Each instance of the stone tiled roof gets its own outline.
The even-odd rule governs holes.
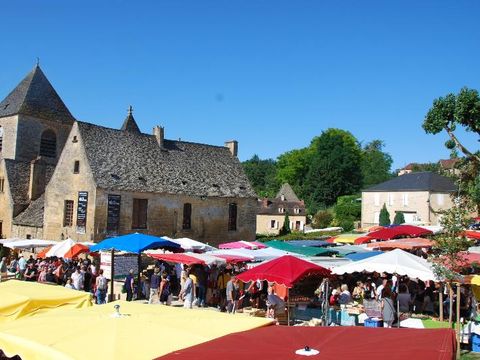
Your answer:
[[[28,226],[37,227],[43,227],[44,211],[44,193],[39,198],[29,204],[29,206],[21,213],[13,219],[13,224],[16,225]]]
[[[5,163],[8,181],[12,198],[15,205],[20,205],[27,206],[30,202],[29,196],[30,166],[30,162],[11,160],[13,159],[5,159]],[[55,168],[55,165],[46,165],[46,185],[51,177]]]
[[[453,180],[449,178],[433,172],[415,172],[413,173],[405,174],[363,190],[365,192],[404,191],[419,191],[442,192],[453,192],[457,190],[457,188]]]
[[[283,201],[277,198],[272,200],[266,199],[258,200],[257,215],[285,215],[286,212],[288,212],[289,216],[306,216],[305,205],[303,201]],[[299,209],[299,214],[295,213],[295,208]],[[278,209],[283,208],[285,212],[280,212]]]
[[[291,187],[288,183],[284,183],[279,191],[276,196],[276,198],[281,198],[282,194],[284,197],[285,201],[298,202],[300,201],[295,193]]]
[[[89,163],[98,187],[109,190],[116,190],[159,193],[182,194],[197,196],[228,197],[257,197],[248,180],[238,159],[232,155],[226,147],[200,144],[181,141],[165,140],[163,148],[160,147],[155,136],[135,133],[102,127],[88,123],[78,122],[79,129]]]
[[[455,166],[460,160],[460,159],[455,158],[453,159],[445,159],[439,160],[439,165],[444,169],[453,169]]]
[[[17,85],[17,86],[4,100],[0,102],[0,117],[9,116],[19,114],[28,115],[43,119],[50,120],[62,123],[72,124],[75,120],[59,96],[38,65]]]

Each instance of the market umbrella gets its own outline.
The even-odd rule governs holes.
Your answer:
[[[247,282],[259,280],[264,280],[286,286],[287,288],[291,288],[299,280],[309,275],[313,275],[330,276],[330,270],[326,269],[311,262],[303,260],[291,255],[286,255],[279,258],[266,262],[238,275],[237,278],[244,282]]]
[[[63,255],[63,258],[67,259],[71,259],[74,258],[83,253],[88,253],[89,251],[89,246],[83,245],[79,243],[78,243],[74,245]]]
[[[290,244],[283,241],[272,240],[265,243],[267,246],[292,253],[296,253],[307,256],[329,256],[335,254],[339,254],[334,248],[330,247],[326,248],[318,247],[296,246]]]
[[[65,310],[55,310],[27,318],[22,319],[0,326],[0,348],[10,357],[17,354],[23,359],[88,359],[92,360],[117,359],[151,359],[180,349],[198,344],[235,332],[243,331],[272,324],[270,319],[241,316],[235,316],[215,311],[186,309],[160,305],[151,305],[134,302],[117,301],[103,305],[99,305],[85,309]],[[119,305],[119,313],[113,308]]]
[[[354,244],[357,239],[362,237],[366,235],[365,234],[361,234],[345,233],[347,234],[343,234],[329,238],[327,241],[331,243],[339,243]]]
[[[201,254],[189,252],[185,253],[177,253],[171,254],[159,253],[151,252],[147,251],[146,254],[151,257],[156,259],[161,260],[168,262],[178,263],[190,265],[196,264],[205,265],[214,265],[212,264],[220,265],[225,264],[227,261],[223,258],[206,254]]]
[[[108,250],[123,251],[133,253],[140,253],[148,249],[165,247],[172,248],[180,248],[179,244],[163,238],[139,233],[131,234],[108,238],[97,244],[90,247],[90,251],[94,252],[102,250]]]
[[[232,334],[195,346],[176,351],[157,359],[167,360],[206,359],[218,359],[241,360],[252,358],[266,360],[291,359],[304,359],[309,357],[300,353],[314,355],[319,352],[318,356],[312,356],[312,359],[345,359],[394,360],[415,359],[430,360],[451,359],[455,358],[456,344],[455,332],[451,329],[420,330],[414,329],[393,329],[354,327],[295,327],[273,326]],[[307,346],[310,350],[304,351]]]
[[[25,239],[23,240],[17,240],[5,242],[3,242],[2,246],[7,247],[12,249],[33,248],[42,247],[46,247],[54,245],[58,243],[58,241],[54,241],[37,239]]]
[[[213,247],[207,244],[188,238],[176,238],[176,239],[165,236],[163,238],[175,243],[176,243],[181,246],[180,247],[186,251],[208,251],[215,250],[215,247]]]
[[[426,235],[430,235],[434,233],[433,232],[424,228],[416,226],[410,225],[400,225],[391,227],[368,233],[367,236],[375,239],[382,240],[388,240],[400,237],[406,237],[404,236],[413,237],[418,237]]]
[[[417,256],[411,254],[400,249],[395,249],[395,250],[383,253],[382,254],[348,264],[337,267],[332,270],[333,274],[341,275],[348,273],[363,272],[363,271],[371,273],[373,272],[405,275],[411,278],[417,278],[423,281],[433,280],[437,280],[433,270],[432,264],[426,260]]]
[[[288,241],[284,241],[287,243],[291,245],[305,247],[303,246],[312,247],[321,247],[328,246],[332,245],[328,242],[324,240],[292,240]]]
[[[367,251],[369,252],[354,253],[346,255],[345,257],[353,261],[358,261],[362,260],[375,256],[382,254],[382,252],[380,251]]]
[[[232,242],[220,244],[219,247],[221,249],[243,249],[241,248],[253,250],[258,249],[266,248],[267,246],[260,242],[256,241],[249,242],[247,241],[235,241],[237,242]]]
[[[16,321],[23,317],[45,312],[46,311],[60,307],[64,307],[70,309],[88,307],[92,306],[91,297],[89,293],[69,289],[59,286],[23,281],[12,280],[0,283],[0,324],[7,322]]]
[[[422,238],[404,238],[402,239],[394,240],[378,242],[371,243],[366,246],[373,249],[394,249],[399,248],[397,249],[411,250],[425,248],[429,248],[433,246],[433,241],[428,239]]]
[[[44,259],[46,257],[46,253],[51,249],[53,245],[51,246],[49,246],[41,250],[36,256],[37,258]]]

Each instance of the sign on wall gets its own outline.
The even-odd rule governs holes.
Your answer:
[[[118,234],[120,219],[120,215],[121,195],[116,195],[108,194],[107,221],[107,234]]]
[[[85,234],[86,232],[87,211],[88,203],[88,192],[84,191],[79,191],[78,194],[77,218],[76,225],[77,223],[77,233],[81,234]]]
[[[115,254],[114,259],[114,276],[115,280],[123,280],[128,274],[130,269],[133,269],[134,275],[138,274],[138,255],[130,254]],[[103,269],[104,275],[107,279],[111,280],[111,252],[100,252],[100,268]]]

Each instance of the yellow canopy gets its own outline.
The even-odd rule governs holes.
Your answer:
[[[471,287],[477,301],[480,300],[480,275],[473,275],[471,279]]]
[[[349,233],[351,234],[342,234],[337,236],[333,239],[333,243],[341,243],[354,244],[355,240],[366,235],[367,234],[353,234]]]
[[[21,318],[22,317],[41,313],[57,307],[72,308],[79,308],[92,306],[91,297],[89,293],[69,289],[59,286],[42,284],[34,282],[12,280],[0,283],[0,324]]]
[[[171,352],[198,344],[235,332],[243,331],[271,324],[269,319],[221,313],[216,311],[200,309],[186,309],[160,305],[152,305],[120,301],[83,309],[59,309],[50,311],[43,314],[23,319],[0,326],[0,347],[9,357],[18,354],[23,360],[38,359],[58,360],[63,359],[102,359],[153,359]],[[115,317],[114,305],[120,305],[120,317]]]

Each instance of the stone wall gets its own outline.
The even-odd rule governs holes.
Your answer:
[[[16,159],[18,160],[29,161],[34,159],[39,155],[41,136],[43,132],[48,129],[52,130],[56,135],[57,146],[56,149],[56,158],[51,158],[45,157],[43,158],[47,163],[54,164],[56,163],[61,153],[70,130],[71,126],[55,122],[35,118],[23,115],[18,115],[18,123],[16,137]]]
[[[3,158],[10,159],[15,159],[16,153],[17,132],[17,128],[18,116],[11,116],[9,117],[0,118],[0,126],[2,127],[3,133],[2,145],[2,149],[1,153]]]
[[[4,238],[12,237],[11,231],[13,215],[13,206],[11,197],[9,189],[10,189],[6,173],[5,162],[2,158],[0,165],[0,179],[4,179],[4,191],[0,193],[0,221],[2,224],[2,234]]]
[[[12,225],[12,228],[11,237],[15,238],[26,239],[27,239],[29,235],[31,239],[43,239],[43,228],[34,227],[28,226]]]

